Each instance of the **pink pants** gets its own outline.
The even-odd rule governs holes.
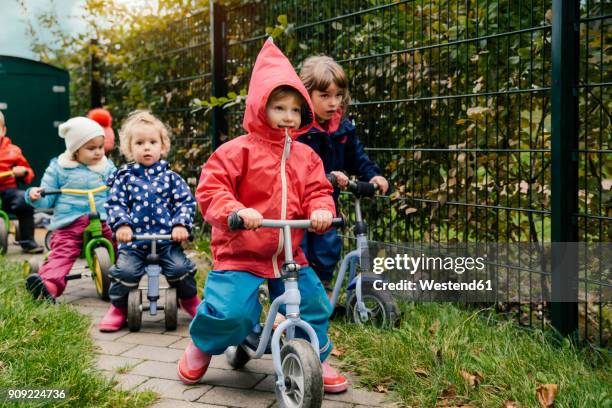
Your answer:
[[[82,251],[83,237],[83,232],[89,223],[89,217],[86,215],[78,218],[71,224],[65,227],[54,230],[51,241],[51,252],[48,258],[39,269],[39,274],[43,280],[52,282],[58,289],[57,296],[61,295],[65,289],[66,285],[65,277],[68,275],[74,263],[79,257]],[[105,222],[102,222],[103,234],[107,239],[112,240],[112,232]]]

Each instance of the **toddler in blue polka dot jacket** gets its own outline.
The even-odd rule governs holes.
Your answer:
[[[99,325],[100,331],[109,332],[120,330],[127,318],[127,298],[130,288],[136,287],[145,270],[149,242],[132,241],[132,234],[172,234],[173,241],[159,241],[158,252],[162,271],[171,287],[176,287],[180,305],[193,317],[199,303],[194,275],[197,267],[183,253],[181,242],[187,240],[192,227],[196,204],[188,185],[179,175],[169,169],[167,161],[161,159],[168,154],[170,147],[169,131],[163,123],[148,111],[135,111],[129,115],[120,132],[120,150],[126,158],[135,161],[120,168],[106,181],[110,188],[109,198],[105,206],[108,213],[108,222],[120,244],[117,262],[110,270],[111,286],[109,291],[111,306]]]

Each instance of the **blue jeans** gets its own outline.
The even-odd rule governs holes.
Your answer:
[[[322,282],[331,282],[334,276],[334,272],[337,264],[340,260],[342,247],[342,239],[338,236],[335,227],[323,234],[317,234],[313,232],[307,231],[300,245],[305,254],[310,265]]]
[[[206,283],[203,300],[198,307],[198,311],[190,325],[190,334],[195,345],[201,350],[212,355],[222,354],[227,347],[241,344],[259,321],[262,308],[258,300],[258,288],[266,279],[244,271],[214,270],[209,273]],[[332,309],[322,284],[310,267],[303,267],[300,271],[298,285],[301,295],[300,318],[310,324],[315,331],[320,345],[320,359],[324,362],[334,346],[326,334]],[[267,280],[271,300],[284,293],[284,285],[281,278]],[[309,339],[299,327],[296,331],[296,337]],[[279,312],[285,314],[285,306],[281,305]]]
[[[149,249],[132,248],[120,250],[116,264],[111,267],[110,272],[111,285],[109,291],[110,302],[117,307],[125,307],[127,303],[127,297],[131,288],[137,287],[141,277],[145,274],[146,258],[150,253]],[[197,295],[197,290],[195,280],[196,265],[186,257],[180,244],[174,243],[158,245],[159,264],[170,286],[176,288],[178,299],[188,299]]]

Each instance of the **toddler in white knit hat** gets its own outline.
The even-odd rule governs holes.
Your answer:
[[[56,194],[41,196],[41,190],[72,189],[91,190],[105,185],[108,177],[115,169],[113,163],[106,158],[104,150],[104,130],[96,121],[83,117],[74,117],[59,126],[59,136],[65,139],[66,151],[51,161],[44,174],[40,187],[29,188],[26,192],[26,202],[36,208],[53,208],[54,212],[50,227],[53,232],[51,243],[52,252],[40,268],[38,274],[30,274],[26,280],[26,287],[35,298],[42,297],[52,301],[63,293],[66,286],[65,278],[71,270],[73,264],[80,255],[83,242],[83,232],[89,224],[90,209],[87,195]],[[102,223],[104,236],[110,240],[113,234],[105,221],[107,217],[104,207],[108,194],[106,190],[95,194],[95,205]]]

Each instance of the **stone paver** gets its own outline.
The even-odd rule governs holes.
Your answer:
[[[214,405],[196,402],[192,402],[172,399],[163,399],[150,406],[150,408],[231,408],[225,405]]]
[[[233,407],[258,408],[266,408],[275,402],[275,398],[274,394],[250,390],[221,387],[216,387],[203,395],[198,401],[213,404],[226,404]]]
[[[124,352],[137,346],[133,344],[116,341],[97,340],[95,344],[97,349],[97,352],[101,354],[112,355],[118,355]]]
[[[129,390],[134,388],[141,384],[149,379],[149,377],[142,376],[131,374],[116,374],[111,378],[115,381],[117,381],[117,388],[121,390]]]
[[[160,334],[141,332],[135,332],[133,333],[129,333],[122,337],[121,341],[126,343],[130,343],[142,345],[157,346],[167,346],[175,342],[176,342],[176,336],[172,336]]]
[[[69,303],[82,313],[91,316],[92,324],[89,332],[95,343],[99,354],[97,365],[102,375],[116,382],[116,388],[123,390],[150,390],[159,394],[160,398],[150,407],[159,408],[233,408],[237,407],[264,408],[278,407],[274,393],[275,379],[270,355],[265,355],[261,360],[252,360],[242,369],[236,370],[228,365],[223,355],[215,356],[207,373],[200,383],[193,386],[186,386],[176,379],[176,363],[189,341],[189,316],[183,311],[179,311],[179,325],[175,331],[165,331],[163,312],[154,317],[144,314],[141,332],[131,333],[126,328],[114,333],[100,333],[96,326],[110,304],[99,299],[88,271],[85,269],[83,279],[70,281],[65,293],[59,300],[64,303]],[[324,396],[323,408],[351,408],[396,407],[385,401],[386,395],[350,388],[347,393]],[[76,262],[81,268],[85,261],[80,260]]]
[[[177,364],[175,363],[170,363],[154,361],[144,361],[133,369],[132,372],[134,374],[144,375],[149,377],[169,379],[170,380],[176,380],[177,376],[176,372]]]
[[[100,355],[98,359],[97,365],[99,369],[107,370],[111,371],[128,367],[135,366],[143,361],[140,359],[125,357],[109,355]]]
[[[156,391],[161,397],[190,401],[194,401],[201,397],[205,392],[209,391],[212,387],[199,385],[193,386],[188,386],[183,384],[177,380],[172,380],[156,378],[152,378],[138,386],[137,390],[141,391],[146,390]]]
[[[166,362],[177,362],[183,354],[183,350],[171,349],[167,347],[148,346],[142,345],[138,345],[121,354],[123,356],[144,359]]]

